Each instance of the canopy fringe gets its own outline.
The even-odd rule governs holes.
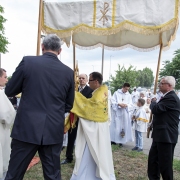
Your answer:
[[[147,35],[153,35],[158,34],[176,27],[176,26],[178,22],[178,18],[175,18],[173,19],[167,23],[164,24],[164,25],[148,27],[144,26],[138,25],[132,22],[126,21],[112,28],[95,28],[88,26],[84,24],[79,25],[73,28],[65,30],[61,30],[53,29],[44,25],[42,25],[42,30],[43,32],[48,34],[51,33],[55,33],[61,38],[65,38],[70,36],[74,33],[78,33],[83,32],[91,34],[100,36],[105,35],[110,35],[115,34],[123,30],[127,30],[135,32],[140,34]]]

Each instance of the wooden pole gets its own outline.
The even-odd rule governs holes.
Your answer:
[[[154,94],[156,94],[157,87],[158,83],[159,72],[160,68],[161,57],[163,46],[162,42],[161,41],[159,55],[158,59],[158,63],[157,68],[155,81],[154,90]],[[152,127],[148,127],[147,132],[147,138],[149,138],[150,132],[152,129]],[[153,122],[152,121],[152,112],[150,115],[150,119],[149,123]]]
[[[156,74],[155,84],[154,89],[154,94],[156,94],[157,84],[158,86],[158,81],[160,66],[161,57],[163,45],[161,42],[160,46],[160,50],[159,53],[158,62]]]
[[[75,52],[76,48],[75,50],[75,44],[73,44],[73,69],[75,72],[76,60],[76,50]]]
[[[103,73],[104,61],[104,46],[103,44],[102,51],[102,62],[101,73],[103,77]]]
[[[37,43],[37,49],[36,54],[37,56],[40,55],[40,51],[41,39],[41,28],[42,18],[42,14],[43,0],[40,0],[39,3],[39,15],[38,24],[38,28]]]

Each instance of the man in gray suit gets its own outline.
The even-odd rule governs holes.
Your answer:
[[[12,139],[12,143],[11,145],[12,149],[9,166],[6,178],[6,180],[20,180],[22,179],[31,160],[38,151],[42,163],[44,179],[49,180],[61,180],[60,167],[60,153],[63,141],[64,123],[64,114],[70,111],[73,105],[74,97],[74,75],[72,70],[61,62],[57,57],[61,51],[61,43],[59,38],[53,34],[49,34],[43,39],[42,48],[43,56],[25,56],[20,63],[6,87],[5,92],[9,97],[22,93],[21,100],[17,113],[11,135]]]

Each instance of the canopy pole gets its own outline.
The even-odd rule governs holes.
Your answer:
[[[37,49],[36,54],[37,56],[40,55],[40,51],[41,39],[41,28],[42,18],[42,14],[43,0],[40,0],[39,3],[39,13],[38,24],[38,28],[37,43]]]
[[[73,42],[73,69],[75,72],[76,60],[76,53],[75,44]]]
[[[158,62],[156,74],[155,84],[154,89],[154,93],[155,95],[156,91],[158,83],[159,72],[160,68],[161,57],[163,45],[161,42],[160,46],[160,50],[159,53]]]
[[[157,87],[158,83],[159,72],[160,68],[161,57],[163,46],[162,41],[161,41],[159,53],[158,61],[156,75],[155,83],[154,88],[154,94],[156,94]],[[152,129],[152,127],[148,127],[147,132],[147,138],[149,138],[150,132]],[[152,114],[151,112],[150,117],[149,123],[153,122],[152,121]]]
[[[104,63],[104,46],[103,44],[102,51],[102,62],[101,73],[103,77],[103,73]]]

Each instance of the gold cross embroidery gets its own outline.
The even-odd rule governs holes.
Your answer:
[[[99,21],[103,20],[103,27],[105,25],[105,21],[108,21],[108,19],[106,15],[106,13],[107,13],[109,9],[108,10],[109,4],[110,3],[104,2],[104,9],[102,10],[100,10],[102,14],[102,16],[99,20]]]

